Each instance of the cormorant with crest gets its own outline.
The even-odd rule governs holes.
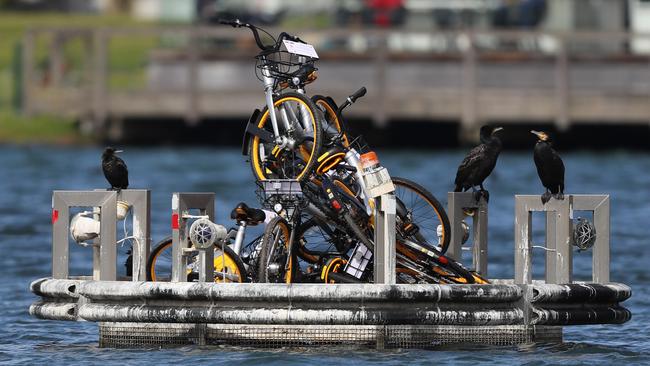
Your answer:
[[[530,132],[537,136],[538,140],[534,148],[533,156],[539,177],[546,191],[541,198],[543,204],[546,204],[552,196],[560,200],[564,198],[563,194],[564,188],[564,178],[565,168],[562,160],[559,155],[552,147],[552,143],[549,135],[544,132],[531,130]]]
[[[481,144],[472,149],[463,160],[458,168],[455,181],[455,192],[465,191],[480,186],[480,191],[476,195],[477,201],[482,196],[489,201],[489,193],[483,186],[483,182],[492,172],[496,164],[498,156],[502,149],[502,145],[501,140],[494,134],[503,129],[500,127],[494,127],[486,125],[481,127],[480,132],[480,138]]]

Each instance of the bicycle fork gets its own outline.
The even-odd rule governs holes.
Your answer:
[[[245,237],[245,233],[247,225],[245,221],[242,221],[238,222],[238,227],[237,232],[235,237],[235,241],[233,246],[233,250],[235,254],[239,256]]]

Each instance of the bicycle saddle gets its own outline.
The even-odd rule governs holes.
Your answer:
[[[265,221],[266,215],[264,211],[259,209],[248,207],[244,202],[240,202],[231,212],[231,219],[235,220],[238,222],[244,221],[248,225],[253,226]]]

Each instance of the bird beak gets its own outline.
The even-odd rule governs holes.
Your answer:
[[[492,134],[492,135],[499,131],[503,130],[503,127],[497,127],[493,129]]]
[[[122,150],[116,150],[113,152],[117,153],[121,153],[124,151]]]
[[[548,139],[548,135],[544,132],[532,130],[530,132],[534,134],[538,137],[539,140],[543,141],[547,141]]]

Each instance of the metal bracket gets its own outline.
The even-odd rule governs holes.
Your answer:
[[[132,251],[132,281],[146,281],[147,277],[146,270],[147,261],[149,256],[151,245],[150,226],[150,213],[151,209],[150,196],[150,190],[136,189],[126,189],[117,192],[117,201],[127,201],[131,208],[132,218],[132,226],[133,230],[132,235],[135,239]],[[98,192],[103,190],[94,190]]]
[[[189,229],[183,215],[188,214],[190,209],[200,209],[200,215],[207,215],[210,221],[215,222],[215,205],[214,201],[215,197],[215,193],[173,193],[172,202],[172,282],[187,282],[187,276],[186,272],[187,264],[187,256],[183,254],[183,249],[189,247],[189,242],[187,232]],[[199,282],[214,282],[214,251],[212,247],[206,250],[199,250]]]
[[[375,199],[376,206],[375,215],[375,220],[376,224],[374,242],[375,242],[374,265],[374,282],[377,284],[396,284],[396,249],[395,244],[396,232],[395,228],[396,222],[396,199],[393,193],[381,195]]]
[[[465,216],[464,209],[470,209],[474,210],[474,215],[472,219],[473,237],[472,256],[474,269],[483,276],[487,276],[488,270],[488,238],[487,234],[488,226],[488,203],[482,196],[478,202],[472,192],[448,192],[448,216],[450,221],[451,235],[450,243],[446,255],[451,258],[458,261],[462,261],[462,247],[463,229],[461,224]]]
[[[592,282],[604,284],[610,282],[610,202],[609,195],[573,195],[573,210],[578,211],[589,211],[593,212],[594,225],[596,229],[596,240],[592,249]]]
[[[546,212],[546,260],[545,277],[546,283],[557,284],[566,284],[572,282],[572,258],[571,239],[573,195],[566,195],[563,200],[551,199],[548,203],[542,204],[540,195],[515,195],[515,284],[532,284],[532,212]]]
[[[551,199],[546,205],[542,205],[539,195],[515,195],[515,283],[522,284],[531,283],[532,279],[531,265],[532,261],[531,222],[532,212],[538,211],[546,212],[546,272],[545,277],[546,283],[557,284],[566,284],[572,282],[572,244],[571,240],[573,211],[592,211],[597,235],[592,254],[592,283],[608,283],[610,276],[610,209],[609,195],[568,195],[562,200]]]
[[[98,260],[93,260],[93,280],[102,280],[113,281],[117,279],[116,215],[117,193],[113,191],[54,191],[52,198],[52,225],[53,229],[52,246],[52,278],[57,279],[67,279],[69,275],[69,243],[70,207],[100,207],[100,231],[98,252]]]

